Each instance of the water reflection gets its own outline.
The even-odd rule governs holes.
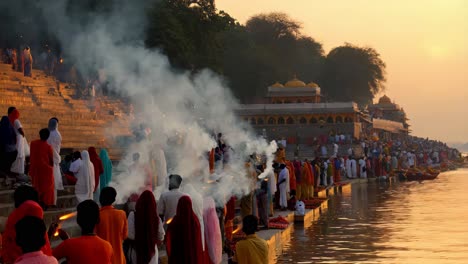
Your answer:
[[[291,243],[287,247],[286,252],[278,259],[278,263],[436,263],[468,263],[468,193],[468,169],[441,174],[438,179],[422,183],[414,182],[395,184],[355,184],[352,189],[352,193],[330,198],[328,211],[319,220],[306,230],[296,227]]]

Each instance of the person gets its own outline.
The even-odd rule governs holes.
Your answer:
[[[95,227],[100,221],[100,216],[99,207],[96,202],[90,200],[86,200],[77,205],[77,222],[81,230],[81,237],[71,238],[66,233],[59,229],[59,235],[64,241],[53,250],[53,256],[59,260],[66,259],[68,264],[108,264],[112,263],[113,250],[110,243],[97,236],[94,232]]]
[[[217,264],[221,263],[222,259],[222,242],[221,231],[218,217],[216,211],[215,201],[210,197],[205,197],[203,203],[203,214],[205,238],[205,250],[208,254],[209,264]]]
[[[75,193],[77,198],[79,202],[82,202],[89,199],[93,200],[93,192],[95,187],[94,168],[93,164],[90,160],[90,157],[88,151],[81,151],[81,163],[79,168],[77,171],[71,170],[74,174],[77,180],[75,187]]]
[[[357,163],[355,159],[351,159],[351,166],[352,178],[357,178]]]
[[[247,238],[236,243],[236,250],[233,261],[239,264],[262,264],[269,263],[269,252],[268,245],[266,241],[258,237],[255,233],[258,227],[258,220],[254,215],[250,215],[243,218],[242,225],[242,231],[246,234]]]
[[[337,157],[332,160],[334,167],[333,182],[335,183],[339,183],[341,180],[341,175],[342,165],[340,157]]]
[[[195,264],[204,263],[203,258],[203,248],[201,238],[201,230],[198,218],[193,211],[191,198],[187,196],[183,196],[178,200],[177,211],[173,219],[168,226],[166,238],[166,247],[168,258],[168,264]]]
[[[281,171],[278,178],[278,185],[280,193],[279,205],[281,210],[286,210],[288,204],[287,203],[287,197],[289,190],[289,171],[286,166],[285,164],[281,164],[280,167]]]
[[[367,172],[366,163],[366,159],[365,157],[361,157],[361,159],[359,159],[360,176],[362,178],[367,178]]]
[[[17,236],[16,237],[16,242],[19,247],[21,247],[23,254],[16,260],[15,264],[30,264],[34,263],[43,264],[58,264],[58,261],[52,256],[45,255],[41,250],[41,249],[47,242],[45,238],[46,232],[46,227],[44,221],[40,218],[33,216],[27,216],[20,220],[19,220],[15,226]]]
[[[15,107],[11,107],[9,110],[8,117],[13,128],[15,132],[16,138],[16,147],[17,153],[16,160],[12,164],[11,168],[11,172],[18,173],[18,179],[23,180],[24,176],[25,168],[26,148],[28,148],[27,144],[25,141],[24,135],[25,135],[23,130],[22,125],[19,119],[20,115],[19,111]]]
[[[39,202],[46,208],[55,204],[55,185],[53,168],[54,170],[54,160],[52,147],[47,143],[50,133],[48,129],[45,128],[40,130],[40,139],[32,141],[30,147],[31,151],[30,156],[30,163],[29,174],[32,180],[32,186],[39,192]]]
[[[314,194],[314,185],[315,179],[313,169],[311,165],[311,163],[309,163],[308,159],[305,159],[302,169],[303,180],[302,189],[302,194],[301,196],[302,200],[309,200],[313,198]]]
[[[109,157],[107,150],[103,149],[101,149],[99,156],[102,162],[104,172],[100,175],[99,184],[99,186],[100,190],[101,190],[109,185],[109,184],[112,180],[112,167],[113,169],[112,163]]]
[[[18,61],[17,50],[16,49],[12,49],[11,57],[12,69],[14,71],[18,71],[19,69],[18,65]]]
[[[33,60],[30,49],[29,47],[25,47],[23,53],[23,68],[24,76],[28,77],[32,77],[32,68]]]
[[[13,196],[15,208],[12,213],[8,217],[2,237],[2,244],[1,255],[3,259],[3,263],[7,264],[14,263],[15,261],[22,253],[21,249],[16,242],[17,233],[16,232],[15,226],[17,222],[26,216],[33,216],[42,219],[43,217],[43,211],[41,207],[38,203],[39,196],[37,191],[32,187],[26,185],[22,185],[15,190]],[[41,248],[42,252],[47,255],[52,255],[52,252],[49,241],[48,236],[44,234],[45,243]]]
[[[54,118],[51,118],[48,123],[48,127],[50,135],[47,141],[50,146],[52,147],[53,151],[53,169],[55,189],[54,196],[54,205],[56,205],[57,199],[57,194],[58,190],[64,190],[62,176],[61,172],[60,167],[61,158],[60,153],[62,138],[60,133],[58,130],[58,119]]]
[[[159,214],[162,220],[166,222],[171,219],[176,215],[177,210],[177,206],[180,198],[188,195],[180,191],[180,186],[182,182],[182,177],[179,175],[173,174],[169,176],[169,191],[162,193],[159,200],[158,214]]]
[[[93,165],[94,171],[94,173],[95,187],[93,191],[95,200],[99,197],[100,197],[99,192],[100,191],[99,187],[100,181],[100,177],[104,172],[103,164],[102,161],[98,155],[95,147],[89,147],[88,150],[89,156],[90,154],[90,159]]]
[[[16,134],[14,128],[11,124],[9,119],[7,116],[3,116],[0,121],[0,171],[5,174],[4,176],[10,175],[11,166],[16,159],[17,155],[16,142]]]
[[[298,157],[296,157],[293,162],[294,171],[296,179],[296,198],[300,200],[303,196],[302,186],[303,184],[302,174],[301,173],[302,165],[301,161],[296,158]]]
[[[68,170],[65,175],[68,183],[72,185],[76,185],[77,180],[76,175],[80,170],[82,162],[81,157],[81,152],[77,151],[75,151],[72,156],[72,161]]]
[[[157,205],[153,193],[147,190],[140,195],[137,201],[134,212],[130,212],[128,219],[128,238],[134,241],[134,247],[130,254],[130,257],[133,263],[157,264],[159,255],[158,252],[158,245],[161,245],[165,234],[162,222],[157,213]]]
[[[346,161],[346,177],[349,178],[353,178],[352,175],[352,163],[351,159],[352,160],[351,156],[348,156],[348,159]]]
[[[115,189],[111,187],[104,188],[100,194],[99,200],[101,204],[100,215],[100,221],[95,227],[96,235],[110,243],[113,249],[113,253],[112,264],[125,264],[125,258],[122,246],[124,241],[127,237],[128,233],[127,217],[125,211],[116,209],[112,206],[116,199],[117,193]]]
[[[274,198],[277,191],[277,178],[275,172],[275,165],[272,165],[272,169],[270,169],[267,178],[268,176],[268,181],[269,185],[267,189],[268,189],[267,197],[268,201],[268,216],[273,216],[274,212],[274,207],[273,198]]]

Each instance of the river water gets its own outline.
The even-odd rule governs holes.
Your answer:
[[[309,227],[305,229],[297,226],[283,255],[279,257],[278,263],[420,263],[429,264],[468,263],[468,168],[455,171],[443,173],[434,181],[393,183],[393,184],[384,183],[354,184],[350,193],[335,196],[330,198],[328,211]]]

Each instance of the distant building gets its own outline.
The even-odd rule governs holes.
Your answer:
[[[391,101],[391,100],[388,96],[384,95],[379,100],[377,104],[369,105],[368,110],[369,114],[372,120],[372,127],[374,131],[378,133],[380,137],[387,138],[387,139],[399,134],[408,134],[410,125],[404,109],[397,104]]]
[[[258,134],[265,136],[270,139],[286,138],[288,143],[299,144],[312,144],[314,141],[327,142],[331,135],[342,134],[349,138],[360,138],[362,131],[362,122],[370,123],[370,121],[360,110],[358,106],[355,102],[334,102],[330,103],[322,101],[321,88],[316,83],[312,82],[307,84],[299,79],[295,78],[283,84],[277,82],[268,87],[268,91],[264,103],[258,104],[246,104],[240,105],[236,111],[239,116],[245,121],[251,124]]]

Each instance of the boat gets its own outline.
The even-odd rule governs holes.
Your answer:
[[[426,171],[411,169],[413,170],[408,170],[404,175],[407,181],[415,181],[432,180],[436,179],[440,173],[440,171],[429,169],[426,170]]]

